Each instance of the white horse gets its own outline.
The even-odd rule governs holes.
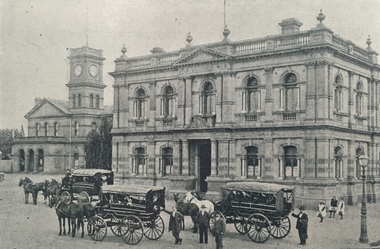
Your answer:
[[[207,200],[198,200],[196,196],[194,195],[192,191],[191,191],[187,193],[186,192],[184,202],[187,203],[192,203],[196,204],[199,208],[201,211],[201,206],[204,205],[206,206],[206,210],[210,215],[213,211],[214,213],[214,205],[211,201]]]

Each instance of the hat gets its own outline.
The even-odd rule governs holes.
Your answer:
[[[326,203],[322,200],[319,202],[324,204]]]
[[[220,212],[216,212],[215,215],[216,216],[220,216],[221,215]]]
[[[305,206],[303,205],[301,205],[299,209],[300,210],[305,210]]]
[[[206,208],[206,206],[204,204],[200,207],[202,208]]]

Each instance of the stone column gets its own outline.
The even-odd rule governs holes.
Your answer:
[[[307,73],[306,104],[306,120],[312,121],[317,119],[316,112],[317,107],[316,96],[316,87],[317,89],[316,80],[316,72],[315,68],[316,62],[311,62],[306,64]]]
[[[185,120],[184,125],[185,127],[189,125],[190,125],[192,116],[192,100],[193,102],[192,95],[192,79],[191,77],[187,77],[186,79],[185,77]],[[196,112],[197,112],[197,110],[193,110]]]
[[[32,171],[37,172],[38,170],[39,165],[38,154],[38,149],[36,154],[35,152],[34,159],[34,170]]]
[[[216,120],[216,124],[220,124],[222,122],[222,118],[224,114],[223,109],[223,100],[225,99],[225,95],[224,90],[222,74],[218,73],[219,74],[216,74],[215,86],[214,90],[215,96],[215,106]]]
[[[234,140],[229,140],[229,159],[229,171],[228,171],[230,176],[238,176],[238,163],[236,159],[236,141]],[[240,164],[240,159],[239,162]]]
[[[146,164],[147,170],[146,171],[148,175],[153,175],[154,171],[155,161],[156,156],[155,151],[156,151],[155,148],[156,143],[155,143],[154,139],[150,138],[149,137],[147,149],[148,161],[144,164]]]
[[[183,139],[182,142],[182,175],[190,175],[189,166],[189,152],[188,141],[187,139]]]
[[[265,68],[265,87],[266,85],[265,93],[266,91],[265,98],[265,104],[263,108],[260,108],[265,111],[265,116],[264,121],[267,122],[273,122],[273,118],[272,114],[273,108],[273,99],[272,95],[273,85],[273,73],[274,69],[271,67],[267,68]]]
[[[119,96],[120,92],[119,90],[119,86],[115,85],[113,85],[114,91],[114,102],[113,107],[114,105],[113,118],[113,127],[115,128],[119,128],[120,126],[120,109]]]
[[[217,155],[218,149],[218,141],[215,139],[211,139],[211,176],[215,176],[219,174],[218,169],[218,159]]]
[[[262,177],[265,178],[273,179],[273,178],[278,176],[278,175],[277,171],[272,167],[277,164],[277,159],[276,161],[273,157],[274,153],[273,148],[273,141],[272,132],[269,131],[264,133],[264,138],[263,142],[264,148],[263,154],[264,156],[262,159]]]
[[[316,97],[317,101],[316,106],[316,119],[319,120],[324,120],[328,119],[329,111],[329,98],[328,100],[329,94],[329,67],[331,63],[328,61],[317,61],[316,66],[316,77],[315,81],[316,91]]]
[[[150,98],[149,115],[149,122],[148,127],[152,129],[155,127],[156,108],[156,81],[151,81],[149,82],[150,88]]]
[[[328,178],[329,176],[329,172],[328,166],[330,150],[329,145],[329,140],[325,138],[317,138],[316,143],[316,158],[315,158],[317,166],[317,178]]]
[[[349,85],[348,102],[348,109],[349,119],[348,126],[350,129],[355,122],[354,119],[354,112],[355,114],[354,105],[354,93],[353,88],[355,84],[354,83],[354,79],[355,73],[351,71],[350,70],[348,78],[349,80]]]
[[[29,171],[29,167],[30,161],[29,157],[30,159],[29,153],[26,153],[29,151],[25,152],[25,173],[28,173]]]
[[[316,160],[316,150],[317,150],[315,138],[311,137],[306,137],[305,140],[305,153],[304,178],[306,179],[310,179],[315,178],[317,177],[316,166],[317,165]]]
[[[229,149],[229,140],[218,140],[217,159],[218,171],[218,175],[221,176],[228,176],[228,166],[230,150]]]
[[[186,82],[184,78],[178,78],[177,83],[177,98],[176,102],[177,102],[176,114],[177,118],[177,122],[176,123],[178,127],[185,127],[185,115],[186,109],[185,111],[185,106],[186,92],[185,94],[186,88]]]
[[[348,155],[350,156],[347,161],[347,179],[350,180],[351,180],[356,178],[355,173],[355,169],[356,165],[355,158],[356,153],[354,145],[354,141],[349,140],[348,143]]]
[[[178,140],[173,140],[173,172],[175,175],[179,175],[180,174],[179,159],[180,145],[180,141]]]

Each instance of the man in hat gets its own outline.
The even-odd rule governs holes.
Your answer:
[[[176,206],[173,206],[171,212],[161,207],[161,210],[169,214],[170,215],[169,224],[169,232],[172,231],[172,234],[175,239],[175,244],[177,244],[181,245],[182,243],[182,237],[181,239],[179,235],[182,228],[183,229],[184,220],[184,216],[179,212],[177,210]]]
[[[308,237],[307,231],[308,227],[308,217],[306,213],[304,213],[305,207],[303,204],[299,209],[300,209],[300,213],[298,214],[294,214],[292,211],[292,216],[298,219],[297,220],[296,228],[298,231],[300,239],[300,245],[306,245],[306,240]]]
[[[214,225],[215,240],[216,244],[216,249],[220,249],[223,248],[222,238],[225,232],[226,228],[226,224],[223,218],[221,218],[221,214],[218,212],[216,212],[215,217],[216,219]]]
[[[208,231],[210,215],[209,214],[205,209],[206,209],[206,206],[204,204],[201,206],[201,210],[198,212],[197,217],[198,224],[199,228],[199,243],[203,243],[203,241],[206,245],[208,242]],[[204,237],[204,241],[203,239]]]

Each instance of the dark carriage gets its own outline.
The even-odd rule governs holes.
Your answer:
[[[84,202],[90,202],[95,199],[94,197],[98,198],[102,186],[107,185],[113,185],[114,180],[114,176],[113,172],[109,170],[99,169],[78,169],[73,171],[70,175],[65,176],[62,181],[61,195],[65,198],[66,202],[69,202],[73,199],[78,199]]]
[[[165,207],[165,188],[153,186],[131,185],[107,185],[102,188],[100,195],[100,200],[97,204],[97,215],[90,219],[87,226],[88,232],[93,240],[100,241],[106,237],[107,231],[107,227],[110,227],[112,232],[117,236],[121,237],[127,244],[133,245],[139,243],[144,236],[152,240],[157,240],[164,234],[164,222],[160,215],[160,210]]]
[[[294,199],[294,187],[270,183],[248,182],[231,182],[226,184],[225,190],[227,194],[223,200],[216,203],[215,208],[216,211],[211,214],[210,225],[210,230],[213,235],[215,216],[215,212],[221,213],[227,224],[234,223],[236,230],[242,234],[247,234],[252,241],[262,243],[268,240],[271,234],[275,238],[284,238],[290,233],[291,225],[289,215],[293,207]]]

